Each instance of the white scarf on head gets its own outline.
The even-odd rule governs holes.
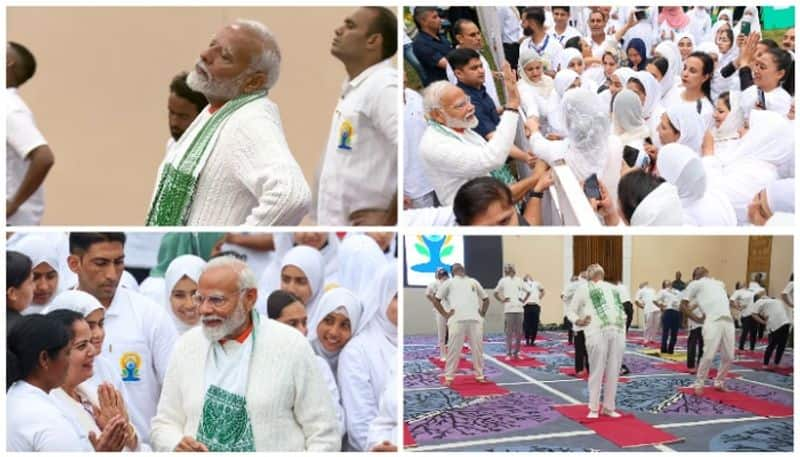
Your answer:
[[[669,226],[682,225],[684,221],[680,199],[676,187],[669,183],[664,182],[657,187],[641,201],[635,210],[631,218],[631,226]]]
[[[361,300],[354,294],[346,288],[340,287],[336,287],[324,293],[321,298],[318,305],[318,311],[313,319],[309,319],[308,334],[308,339],[316,354],[327,361],[335,377],[338,367],[338,359],[340,351],[327,351],[319,340],[317,329],[319,325],[329,314],[334,313],[346,315],[350,319],[351,339],[355,337],[362,321],[363,307]]]
[[[172,260],[164,274],[165,292],[167,299],[166,305],[168,312],[173,319],[179,334],[183,334],[188,330],[193,327],[185,323],[175,314],[171,304],[171,298],[172,292],[176,285],[182,278],[186,277],[198,284],[201,273],[207,262],[200,257],[193,255],[181,255]]]

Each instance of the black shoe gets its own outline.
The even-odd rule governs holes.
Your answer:
[[[630,373],[630,371],[628,367],[624,364],[622,364],[621,369],[620,375],[626,375]]]

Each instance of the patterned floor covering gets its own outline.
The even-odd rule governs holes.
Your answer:
[[[475,451],[624,451],[580,424],[569,420],[553,409],[554,405],[588,402],[587,382],[559,373],[559,367],[573,366],[573,347],[567,344],[565,331],[539,332],[546,339],[536,345],[548,351],[531,355],[546,364],[539,368],[515,368],[493,357],[505,353],[504,337],[498,333],[485,337],[485,376],[510,392],[504,395],[465,398],[440,384],[439,377],[443,372],[427,359],[438,355],[434,336],[409,336],[404,339],[404,420],[417,446],[408,450]],[[639,419],[681,438],[679,443],[631,449],[637,451],[793,451],[793,418],[772,419],[758,416],[736,407],[681,393],[677,389],[692,384],[695,377],[662,368],[659,364],[685,360],[686,337],[682,334],[671,360],[658,357],[658,349],[648,348],[638,343],[641,334],[631,329],[623,362],[630,368],[629,382],[618,384],[617,409],[635,414]],[[793,377],[734,365],[732,371],[738,377],[727,382],[728,387],[753,397],[793,406]],[[789,348],[783,358],[781,366],[793,367],[793,353]],[[756,360],[749,354],[740,356],[740,360]],[[763,351],[765,344],[760,344],[756,349]],[[465,368],[459,373],[470,374]]]

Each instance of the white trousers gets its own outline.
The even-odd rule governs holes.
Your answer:
[[[588,379],[589,401],[589,410],[599,413],[601,390],[603,390],[603,408],[611,411],[615,411],[615,400],[619,375],[625,348],[625,333],[616,328],[607,328],[586,337],[586,343],[589,361],[590,371]]]
[[[447,352],[446,340],[447,332],[447,319],[441,315],[438,311],[434,310],[438,341],[438,345],[440,354],[440,358],[445,359]]]
[[[645,322],[644,339],[647,341],[659,341],[658,336],[658,332],[660,325],[661,311],[653,311],[645,315]]]
[[[734,359],[735,355],[735,328],[733,320],[728,317],[723,317],[713,321],[705,321],[702,328],[704,347],[703,355],[698,366],[696,385],[703,386],[710,370],[715,355],[719,349],[721,358],[717,376],[714,382],[715,385],[722,385]]]
[[[476,377],[483,378],[483,326],[482,322],[476,321],[464,321],[460,322],[450,321],[448,325],[449,334],[448,347],[445,369],[445,379],[453,379],[457,371],[459,361],[461,357],[461,352],[465,339],[467,342],[471,352],[472,362]]]

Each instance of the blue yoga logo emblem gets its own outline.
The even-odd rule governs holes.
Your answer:
[[[454,250],[451,235],[417,235],[418,242],[413,243],[415,250],[421,255],[427,258],[427,262],[418,264],[411,266],[411,270],[422,273],[435,273],[440,267],[450,271],[451,264],[446,263],[442,260],[452,255]]]
[[[127,352],[121,355],[120,362],[122,380],[128,382],[133,382],[141,380],[140,376],[141,358],[139,354],[135,352]]]

